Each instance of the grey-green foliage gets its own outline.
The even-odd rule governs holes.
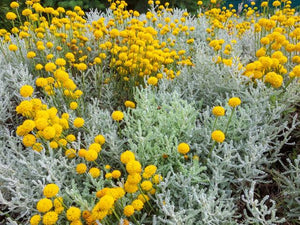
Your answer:
[[[284,172],[280,172],[275,170],[273,170],[275,179],[282,189],[282,196],[283,198],[281,204],[282,204],[287,207],[286,212],[286,217],[292,221],[299,221],[300,219],[300,155],[298,155],[296,159],[292,160],[288,159],[287,158],[288,164],[286,165],[282,163],[283,169],[284,167]]]
[[[244,223],[247,224],[254,224],[271,225],[280,224],[286,221],[285,220],[284,218],[278,218],[276,215],[276,203],[274,200],[270,199],[268,195],[264,196],[261,200],[255,199],[255,182],[252,182],[251,187],[245,190],[242,199],[246,204],[247,211],[245,208],[244,211],[245,219]],[[268,204],[269,201],[272,204]]]
[[[221,189],[216,182],[212,180],[205,185],[200,182],[193,182],[197,178],[197,174],[192,174],[188,177],[187,174],[170,172],[163,182],[160,184],[161,193],[157,195],[157,203],[162,213],[156,217],[153,218],[153,224],[229,224],[236,224],[235,219],[234,221],[236,208],[234,200],[230,195],[231,193],[227,190]],[[195,165],[191,165],[193,168]]]
[[[195,154],[199,155],[201,164],[207,162],[207,175],[212,184],[206,188],[205,195],[223,190],[227,199],[231,199],[233,205],[239,201],[240,195],[247,186],[254,181],[261,183],[267,182],[268,169],[280,158],[280,150],[284,144],[288,142],[290,134],[299,124],[296,115],[291,122],[284,116],[291,106],[300,100],[297,91],[300,84],[292,83],[286,91],[278,90],[267,87],[262,82],[252,83],[241,75],[241,71],[231,68],[220,69],[200,52],[205,51],[205,46],[199,45],[198,52],[195,56],[197,63],[193,69],[183,69],[181,75],[172,81],[160,81],[159,89],[152,92],[148,89],[136,92],[135,99],[138,108],[129,111],[125,119],[126,125],[123,133],[128,139],[128,147],[138,153],[139,159],[155,164],[160,168],[165,171],[167,163],[171,164],[179,171],[183,164],[179,159],[180,155],[176,151],[176,147],[179,142],[188,142],[191,147],[191,155]],[[164,182],[161,196],[165,196],[165,205],[160,205],[162,215],[169,215],[165,217],[156,217],[155,221],[172,224],[181,223],[193,224],[187,215],[201,214],[198,220],[211,217],[207,209],[186,213],[191,206],[190,196],[182,196],[183,200],[179,200],[178,194],[179,190],[184,193],[195,187],[191,184],[179,186],[174,183],[182,174],[174,174],[167,176]],[[226,115],[218,120],[215,129],[220,129],[224,131],[232,109],[227,104],[228,99],[234,96],[240,97],[243,103],[237,108],[232,118],[224,143],[215,145],[211,158],[207,159],[211,147],[213,143],[210,138],[214,121],[211,111],[213,106],[222,104],[226,109]],[[276,217],[276,206],[274,205],[265,212],[275,216],[269,221],[281,221],[282,219]],[[256,208],[250,208],[250,213],[245,215],[248,221],[256,221],[257,217],[255,213]],[[173,151],[170,162],[161,160],[161,153],[171,154],[166,150]],[[229,208],[228,212],[233,213],[227,215],[227,221],[234,220],[236,208]],[[225,212],[211,224],[218,224],[224,220]],[[223,211],[210,205],[213,215]],[[190,176],[185,176],[186,184],[189,184]],[[204,220],[202,224],[210,224]],[[161,110],[171,108],[171,114],[169,110]],[[263,213],[264,208],[260,207]],[[195,199],[200,197],[196,195]]]
[[[169,170],[169,166],[173,167],[172,163],[164,163],[162,156],[165,154],[173,158],[179,157],[179,153],[177,151],[177,145],[181,142],[188,142],[192,136],[193,129],[195,126],[196,118],[198,113],[192,105],[181,99],[179,93],[173,92],[158,92],[157,94],[149,87],[148,89],[138,90],[135,99],[137,105],[136,109],[129,111],[126,115],[126,125],[122,133],[128,140],[129,149],[135,152],[143,164],[148,164],[152,163],[159,164],[160,170],[165,172]]]
[[[28,68],[22,64],[11,64],[7,62],[4,56],[0,53],[0,102],[1,106],[0,111],[0,127],[6,127],[11,126],[11,128],[16,128],[16,122],[19,120],[15,112],[15,107],[18,105],[22,98],[19,93],[19,89],[24,85],[33,85],[34,81],[32,76],[29,72]],[[2,128],[0,131],[1,132]]]

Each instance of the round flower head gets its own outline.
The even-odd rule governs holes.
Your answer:
[[[151,181],[145,180],[147,181],[143,181],[141,184],[141,186],[142,190],[146,191],[150,191],[151,190],[153,185],[152,185]]]
[[[97,168],[94,167],[89,170],[89,174],[94,178],[96,178],[100,176],[100,170]]]
[[[125,205],[124,211],[124,215],[127,217],[129,217],[133,215],[134,213],[134,207],[131,205],[127,205],[126,207]]]
[[[46,198],[42,198],[44,199],[39,200],[36,207],[39,212],[44,213],[50,211],[53,206],[53,204],[51,200]]]
[[[228,101],[229,106],[233,107],[234,108],[241,104],[241,102],[240,98],[236,97],[232,97],[234,98],[230,98]]]
[[[96,143],[100,143],[98,144],[103,145],[105,142],[105,137],[102,135],[97,135],[94,139],[95,144]]]
[[[225,134],[220,130],[216,130],[212,132],[211,136],[213,140],[219,143],[222,143],[225,139]]]
[[[9,50],[12,51],[17,51],[18,49],[18,47],[16,45],[12,44],[10,45],[9,46]]]
[[[144,204],[141,200],[137,199],[135,199],[131,204],[134,208],[135,210],[139,211],[143,208]]]
[[[212,110],[213,115],[218,117],[219,116],[224,116],[225,114],[225,109],[223,107],[219,106],[215,106]]]
[[[124,190],[129,193],[134,193],[138,191],[138,186],[136,184],[132,184],[128,182],[125,182],[124,186]]]
[[[121,154],[121,155],[120,159],[123,164],[127,164],[129,161],[134,160],[135,160],[135,156],[134,153],[128,150],[126,151]]]
[[[157,169],[158,168],[154,165],[151,165],[147,166],[144,170],[143,177],[146,179],[150,179],[148,178],[152,177],[153,173],[154,175]]]
[[[78,174],[82,174],[86,172],[87,168],[87,166],[83,163],[81,163],[76,166],[76,171]]]
[[[31,134],[28,134],[24,136],[22,142],[24,145],[24,146],[28,147],[32,147],[36,142],[36,138],[35,136]]]
[[[52,211],[48,212],[43,216],[43,224],[46,225],[52,225],[56,224],[56,223],[58,219],[58,214],[56,212]]]
[[[33,216],[32,216],[30,220],[30,225],[38,225],[41,220],[41,216],[38,214]]]
[[[94,150],[89,150],[85,152],[85,156],[84,156],[87,161],[92,162],[90,161],[95,161],[98,157],[98,153]]]
[[[74,110],[77,109],[78,105],[78,103],[76,102],[71,102],[70,105],[70,109]]]
[[[124,114],[120,111],[114,111],[111,116],[113,120],[117,121],[121,121],[124,117]]]
[[[129,174],[138,173],[140,173],[142,170],[140,162],[139,162],[135,160],[133,160],[129,161],[126,165],[126,169]]]
[[[66,213],[66,216],[69,221],[74,221],[79,220],[81,215],[81,210],[77,207],[73,207],[73,206],[69,208]]]
[[[159,80],[155,77],[152,76],[148,78],[147,82],[149,85],[153,85],[153,86],[157,85],[158,81]]]
[[[98,202],[99,206],[98,204],[100,210],[108,210],[112,208],[114,203],[114,198],[110,195],[103,195],[105,196],[101,197],[100,201]]]
[[[19,7],[19,3],[14,1],[10,3],[10,7],[13,8],[18,8]]]
[[[188,144],[186,143],[180,143],[177,148],[177,149],[179,153],[184,154],[188,153],[190,150],[190,148]]]
[[[121,172],[119,170],[116,170],[112,171],[112,177],[116,179],[117,179],[121,176]]]
[[[6,19],[10,20],[14,20],[18,17],[17,16],[16,14],[12,12],[8,12],[6,15]]]
[[[73,125],[77,128],[79,128],[83,126],[85,121],[84,120],[83,118],[79,117],[78,117],[74,120]]]
[[[130,101],[125,101],[124,105],[128,108],[135,108],[136,107],[134,102]]]
[[[163,179],[163,177],[161,175],[157,174],[153,176],[155,177],[152,178],[152,182],[155,184],[159,184]]]
[[[43,193],[45,197],[50,198],[51,198],[57,195],[59,191],[59,187],[55,184],[49,184],[45,186],[43,190]]]

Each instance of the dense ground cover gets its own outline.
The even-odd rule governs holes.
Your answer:
[[[1,108],[0,113],[0,194],[1,224],[212,224],[299,224],[300,208],[300,181],[299,128],[300,26],[298,13],[290,7],[291,1],[274,1],[272,11],[267,1],[261,3],[262,10],[258,13],[254,4],[244,7],[239,16],[233,6],[216,8],[217,1],[213,0],[207,8],[199,1],[198,17],[192,16],[184,10],[170,8],[168,3],[163,5],[158,1],[149,1],[149,11],[145,14],[126,9],[126,1],[114,1],[106,12],[93,11],[86,13],[78,6],[72,11],[61,8],[42,7],[38,0],[26,1],[27,8],[19,11],[19,4],[15,2],[10,3],[11,11],[6,14],[7,22],[14,26],[8,31],[1,28],[0,81]]]

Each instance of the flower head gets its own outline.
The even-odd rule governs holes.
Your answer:
[[[77,207],[73,207],[73,206],[69,208],[66,213],[67,219],[70,221],[74,221],[79,220],[81,215],[81,210]]]
[[[216,116],[224,116],[225,114],[225,109],[221,106],[215,106],[212,110],[213,115]]]
[[[179,153],[184,154],[188,153],[190,150],[190,148],[188,144],[186,143],[180,143],[177,148],[177,149]]]
[[[212,132],[211,136],[213,140],[219,143],[222,143],[225,139],[225,134],[220,130],[216,130]]]
[[[113,120],[117,121],[121,121],[124,117],[124,114],[120,111],[114,111],[111,116]]]
[[[20,93],[22,97],[28,97],[32,95],[34,90],[32,86],[28,85],[25,85],[20,88]]]
[[[124,215],[127,217],[129,217],[134,214],[134,207],[132,205],[128,205],[124,207]]]
[[[39,212],[44,213],[50,211],[53,206],[53,204],[51,200],[47,198],[42,198],[44,199],[39,200],[36,207]]]
[[[51,198],[57,195],[59,191],[59,187],[55,184],[51,183],[53,184],[49,184],[44,187],[43,192],[44,196],[48,198]]]
[[[240,98],[236,97],[233,97],[229,99],[228,102],[229,106],[233,107],[234,108],[241,104],[241,102]]]
[[[43,224],[46,225],[52,225],[56,224],[56,223],[58,219],[58,214],[54,211],[49,211],[51,212],[47,212],[44,216],[43,214]]]
[[[77,128],[79,128],[83,126],[84,124],[84,119],[80,117],[78,117],[74,120],[73,125]]]

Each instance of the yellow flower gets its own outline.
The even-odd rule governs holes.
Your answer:
[[[27,58],[31,59],[35,57],[36,57],[36,53],[32,51],[31,51],[27,53]]]
[[[94,178],[96,178],[100,176],[100,170],[97,168],[94,167],[89,170],[89,174]]]
[[[281,5],[280,1],[274,1],[272,5],[275,7],[277,7]]]
[[[125,104],[124,102],[125,107],[130,108],[135,108],[136,107],[134,102],[130,101],[125,101]]]
[[[143,208],[144,204],[140,199],[135,199],[131,204],[134,208],[135,210],[139,211]]]
[[[38,63],[35,67],[36,70],[40,70],[43,69],[43,65],[39,64]]]
[[[95,161],[97,159],[98,155],[98,153],[94,150],[89,150],[87,151],[86,151],[84,156],[86,160],[90,162],[91,161]]]
[[[13,8],[18,8],[19,7],[19,3],[14,1],[12,3],[11,1],[10,7]]]
[[[133,160],[129,161],[126,165],[126,169],[129,174],[138,173],[139,173],[143,170],[142,169],[140,162],[139,162],[135,160]]]
[[[153,176],[155,177],[152,178],[152,182],[155,184],[159,184],[163,179],[163,177],[161,175],[157,174]]]
[[[131,173],[133,174],[129,174],[127,177],[127,178],[126,182],[131,184],[132,185],[136,185],[140,182],[142,178],[140,174],[138,173]]]
[[[8,12],[6,15],[6,19],[10,20],[14,20],[18,17],[17,16],[16,14],[12,12]]]
[[[117,121],[121,121],[124,117],[124,114],[120,111],[114,111],[111,116],[113,120]]]
[[[147,83],[150,85],[155,85],[153,86],[157,85],[158,81],[159,80],[155,77],[152,76],[148,78]]]
[[[32,95],[34,90],[32,86],[28,85],[25,85],[21,87],[20,92],[21,96],[24,97],[28,97]]]
[[[236,97],[232,97],[234,98],[230,98],[228,101],[229,106],[233,107],[234,108],[240,105],[241,103],[241,102],[240,98]]]
[[[78,105],[77,102],[71,102],[70,105],[70,109],[74,110],[77,109]]]
[[[147,191],[151,191],[151,190],[153,186],[151,182],[152,181],[145,180],[147,181],[143,181],[141,184],[141,186],[142,190]]]
[[[188,153],[190,150],[190,148],[188,144],[186,143],[180,143],[177,148],[177,149],[179,153],[184,154]]]
[[[30,220],[30,225],[38,225],[41,220],[41,217],[38,213],[37,215],[33,215]]]
[[[58,219],[58,214],[56,212],[52,211],[49,211],[51,212],[47,212],[44,216],[43,214],[43,224],[46,225],[52,225],[56,224],[56,223]]]
[[[9,46],[9,50],[12,51],[17,51],[18,49],[18,47],[16,45],[12,44],[10,45]]]
[[[76,166],[76,171],[78,174],[82,174],[86,172],[87,168],[87,166],[83,163],[81,163]]]
[[[134,207],[132,205],[128,205],[124,207],[124,215],[127,217],[129,217],[133,215],[134,213]]]
[[[45,70],[48,72],[54,72],[55,68],[56,70],[56,65],[54,63],[50,62],[45,65]]]
[[[216,130],[212,132],[211,136],[213,140],[219,143],[222,143],[225,139],[225,134],[220,130]]]
[[[112,177],[116,179],[117,179],[121,176],[121,172],[119,170],[116,170],[112,171]]]
[[[150,200],[149,196],[144,194],[139,194],[137,198],[143,202],[144,203]]]
[[[77,207],[73,207],[73,206],[69,208],[66,213],[66,216],[69,221],[74,221],[79,220],[81,215],[81,210]]]
[[[152,177],[153,173],[154,175],[157,169],[158,168],[154,165],[151,165],[147,166],[144,170],[143,177],[146,179],[150,179],[148,178]]]
[[[100,143],[98,144],[103,145],[105,142],[105,137],[102,135],[97,135],[94,139],[95,144],[96,143]]]
[[[88,150],[93,150],[97,152],[98,154],[101,150],[102,149],[100,144],[98,143],[93,143],[89,146]]]
[[[76,150],[72,148],[70,148],[65,151],[65,156],[70,159],[74,158],[76,155]]]
[[[78,117],[74,120],[73,125],[77,128],[79,128],[83,126],[85,121],[84,120],[83,118],[79,117]]]
[[[221,106],[215,106],[212,110],[213,115],[218,117],[219,116],[224,116],[225,114],[225,109]]]
[[[87,65],[84,63],[80,63],[77,65],[77,69],[81,71],[85,71],[87,69]]]
[[[22,141],[24,145],[24,146],[29,147],[33,146],[36,142],[36,138],[35,136],[31,134],[28,134],[24,136]]]
[[[50,198],[51,198],[57,195],[59,191],[59,187],[55,184],[49,184],[45,186],[43,190],[43,193],[45,197]]]
[[[61,58],[57,58],[55,62],[56,65],[61,66],[61,67],[66,65],[66,63],[65,59]]]
[[[46,198],[42,198],[44,199],[39,200],[36,207],[39,212],[44,213],[50,211],[53,206],[53,204],[51,200]]]

